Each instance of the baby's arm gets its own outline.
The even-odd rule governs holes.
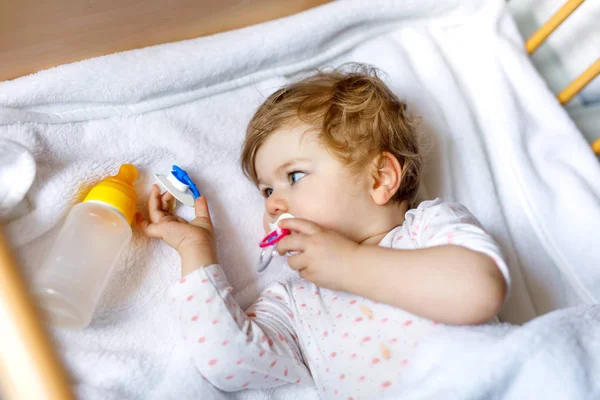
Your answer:
[[[292,322],[294,317],[289,308],[289,294],[282,285],[274,285],[261,295],[258,301],[245,312],[240,308],[231,295],[231,289],[219,264],[204,268],[200,268],[187,275],[178,283],[173,286],[171,300],[180,323],[185,342],[196,367],[204,377],[220,390],[235,391],[247,388],[265,388],[279,386],[287,383],[309,385],[313,384],[312,377],[303,362]]]
[[[178,315],[184,338],[197,369],[213,384],[222,390],[233,391],[248,388],[263,388],[277,386],[287,383],[312,385],[312,377],[303,363],[292,321],[293,316],[289,308],[289,295],[282,285],[275,286],[271,293],[267,293],[258,300],[254,317],[245,314],[231,296],[231,289],[217,261],[214,232],[206,199],[202,196],[195,201],[195,219],[189,222],[169,212],[169,202],[174,198],[167,191],[161,195],[158,186],[153,186],[149,198],[149,221],[140,214],[136,216],[137,225],[142,232],[151,237],[160,238],[177,251],[181,258],[183,279],[173,287],[171,301]]]
[[[509,283],[508,270],[494,241],[480,226],[476,219],[463,206],[441,204],[418,212],[410,233],[420,248],[413,250],[403,250],[371,246],[361,246],[351,268],[350,276],[355,278],[347,280],[346,290],[372,299],[394,305],[412,313],[444,323],[461,325],[483,323],[492,319],[502,307]]]

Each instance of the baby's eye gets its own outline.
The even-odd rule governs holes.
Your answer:
[[[306,176],[306,173],[298,171],[295,171],[288,174],[288,178],[290,182],[290,184],[294,184],[300,180],[305,176]]]
[[[272,194],[273,190],[272,188],[266,188],[262,190],[262,193],[265,198],[267,198]]]

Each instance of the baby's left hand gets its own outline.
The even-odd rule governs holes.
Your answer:
[[[293,269],[298,271],[301,277],[314,283],[318,286],[336,290],[344,290],[343,282],[350,273],[351,265],[355,253],[360,245],[342,235],[330,230],[325,229],[313,222],[299,218],[291,218],[280,221],[279,227],[289,229],[292,233],[277,243],[276,248],[279,254],[294,253],[288,259],[288,265]]]

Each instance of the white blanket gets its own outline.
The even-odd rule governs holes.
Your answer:
[[[29,196],[33,211],[5,227],[29,275],[35,274],[51,243],[60,220],[98,179],[116,172],[121,163],[131,162],[143,172],[136,186],[140,210],[145,209],[152,172],[167,172],[173,163],[186,169],[208,199],[217,229],[219,256],[242,306],[248,305],[268,282],[290,276],[288,269],[275,266],[259,277],[255,271],[263,205],[260,195],[243,177],[238,164],[239,150],[249,117],[265,97],[300,71],[352,61],[371,63],[383,70],[390,86],[421,117],[427,152],[425,195],[461,202],[474,212],[505,249],[512,273],[513,287],[503,317],[518,324],[557,307],[594,302],[600,293],[600,234],[600,167],[582,137],[530,64],[502,0],[488,1],[337,1],[281,20],[204,38],[111,55],[64,66],[0,84],[0,137],[11,137],[28,147],[37,159],[38,175]],[[53,331],[84,398],[215,398],[219,394],[197,375],[182,348],[163,294],[179,275],[179,258],[167,245],[136,235],[112,277],[90,327],[82,332]],[[315,393],[284,388],[273,392],[243,392],[241,398],[281,397],[307,399]],[[191,217],[191,209],[178,210],[180,216]]]
[[[421,343],[413,365],[400,383],[404,390],[393,395],[389,399],[499,399],[508,400],[537,399],[562,400],[591,400],[600,398],[600,313],[600,306],[581,306],[544,315],[520,327],[506,325],[471,328],[449,328],[446,334],[434,337]]]

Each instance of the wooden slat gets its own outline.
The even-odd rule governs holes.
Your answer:
[[[559,93],[557,97],[561,104],[565,104],[581,91],[588,84],[595,78],[600,74],[600,57],[590,67],[574,80],[564,89]]]
[[[600,138],[598,139],[596,139],[592,144],[592,148],[595,154],[600,156]]]
[[[69,386],[67,376],[42,325],[38,312],[28,295],[28,290],[19,272],[18,266],[0,229],[0,382],[2,387],[0,393],[5,394],[7,400],[35,399],[40,400],[69,400],[74,398]]]
[[[543,25],[527,40],[525,45],[526,49],[529,54],[533,53],[553,31],[586,0],[568,0],[566,4],[562,7]]]

